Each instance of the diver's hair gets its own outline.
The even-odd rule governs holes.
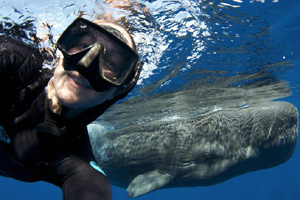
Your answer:
[[[18,116],[25,112],[31,105],[31,104],[43,90],[52,75],[43,69],[43,63],[44,59],[38,49],[37,49],[32,46],[25,43],[6,36],[0,36],[0,92],[1,96],[0,101],[0,124],[4,124],[16,116]]]

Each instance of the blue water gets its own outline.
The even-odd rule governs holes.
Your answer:
[[[139,53],[145,62],[145,66],[138,85],[128,98],[147,100],[162,94],[195,88],[201,88],[233,86],[239,88],[249,84],[254,88],[266,88],[276,80],[286,81],[289,87],[290,93],[283,87],[273,91],[267,90],[262,94],[258,92],[255,98],[251,97],[228,96],[202,97],[197,94],[189,97],[191,101],[200,101],[202,106],[208,108],[230,102],[233,107],[246,104],[250,105],[258,99],[272,100],[283,99],[292,103],[300,109],[300,83],[298,79],[300,75],[300,2],[296,0],[227,0],[197,1],[193,0],[177,1],[145,1],[139,0],[137,5],[128,10],[111,8],[101,1],[82,0],[74,1],[62,1],[54,0],[50,2],[35,0],[20,0],[16,1],[0,1],[1,34],[7,34],[30,44],[51,49],[60,32],[80,13],[85,13],[87,18],[94,18],[108,11],[113,13],[114,18],[124,17],[123,24],[129,24],[129,28],[139,46]],[[193,199],[202,199],[217,200],[221,199],[240,200],[298,200],[300,196],[300,163],[298,159],[300,151],[298,146],[292,157],[286,163],[270,169],[253,172],[237,177],[217,185],[206,187],[166,189],[153,192],[136,199],[174,199],[178,200]],[[0,182],[0,199],[42,199],[46,200],[61,199],[61,190],[47,183],[25,183],[1,177]],[[170,102],[162,102],[155,108],[144,107],[143,112],[132,112],[132,118],[138,118],[144,122],[167,115],[174,115],[183,110],[169,109]],[[126,199],[126,190],[112,186],[114,199]],[[120,119],[124,124],[133,123]],[[111,109],[110,113],[114,114],[117,110]],[[22,34],[18,33],[19,28],[23,30]],[[121,126],[117,121],[114,126]],[[201,110],[193,114],[201,114]],[[54,65],[49,61],[48,66]],[[37,40],[43,38],[51,40]],[[211,102],[204,102],[207,98]],[[108,114],[105,119],[110,119]],[[157,110],[163,111],[157,114]]]

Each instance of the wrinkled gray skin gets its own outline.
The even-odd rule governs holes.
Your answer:
[[[97,162],[105,172],[112,184],[126,188],[128,197],[137,197],[160,188],[204,186],[217,184],[231,178],[248,172],[272,167],[280,164],[288,160],[295,149],[298,133],[298,111],[293,105],[285,102],[268,102],[249,107],[220,109],[194,118],[182,118],[149,122],[145,124],[134,125],[116,130],[109,130],[98,124],[89,125],[90,136]]]

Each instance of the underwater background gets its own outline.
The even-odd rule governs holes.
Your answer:
[[[44,62],[46,67],[54,67],[56,60],[50,59],[56,55],[55,42],[63,30],[80,14],[89,19],[100,18],[104,16],[113,18],[128,28],[133,35],[138,46],[141,60],[145,62],[144,68],[137,86],[126,99],[120,102],[99,119],[100,123],[109,122],[116,127],[128,126],[133,123],[146,123],[153,120],[169,117],[195,117],[214,109],[221,109],[225,107],[247,107],[263,101],[284,100],[293,104],[300,109],[300,0],[184,0],[178,1],[156,0],[117,1],[105,0],[54,0],[50,1],[30,0],[0,0],[0,35],[7,35],[39,48],[48,59]],[[231,200],[298,200],[300,196],[300,160],[300,151],[298,146],[292,157],[285,163],[274,168],[248,173],[213,186],[189,188],[180,188],[159,190],[135,199],[142,200],[165,199],[184,200],[188,199]],[[63,198],[60,189],[47,183],[25,183],[0,176],[0,199],[7,200],[39,199],[50,200]],[[183,91],[187,98],[177,102],[168,98],[160,99],[160,94],[170,94]],[[112,186],[113,199],[127,200],[125,189]],[[150,102],[142,108],[134,109],[134,103],[141,102]],[[189,93],[193,89],[206,92]],[[229,92],[223,88],[235,88]],[[126,113],[125,117],[118,113]]]

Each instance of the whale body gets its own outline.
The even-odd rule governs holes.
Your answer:
[[[296,146],[298,135],[298,112],[295,106],[286,102],[275,101],[257,104],[253,106],[245,106],[238,108],[217,109],[206,114],[191,118],[171,117],[167,119],[156,120],[141,124],[134,124],[117,129],[107,127],[96,122],[88,126],[92,146],[96,160],[106,174],[112,184],[120,187],[127,188],[127,197],[137,197],[161,188],[206,186],[217,184],[239,175],[252,171],[274,167],[288,160],[293,153]]]

